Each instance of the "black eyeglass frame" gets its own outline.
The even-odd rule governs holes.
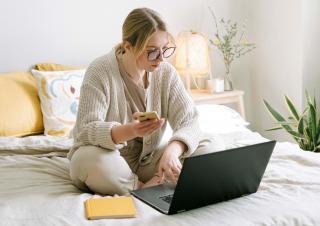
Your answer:
[[[147,57],[148,61],[153,61],[157,60],[160,56],[161,53],[163,58],[168,58],[173,55],[176,49],[176,46],[172,46],[167,48],[162,51],[159,49],[152,50],[148,51],[147,49]],[[172,53],[171,54],[166,56],[166,54],[165,56],[166,51],[170,50],[173,49]],[[158,53],[155,55],[156,56],[151,58],[150,55],[154,53]]]

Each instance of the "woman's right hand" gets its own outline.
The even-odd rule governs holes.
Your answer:
[[[139,114],[139,112],[135,112],[133,115],[133,117],[134,121],[130,123],[132,131],[135,137],[144,137],[144,136],[152,134],[153,132],[162,127],[165,121],[165,118],[148,120],[141,122],[140,123],[137,119]]]

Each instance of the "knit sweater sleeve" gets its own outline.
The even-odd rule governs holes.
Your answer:
[[[187,145],[188,149],[183,155],[183,157],[189,156],[195,151],[199,144],[201,133],[198,120],[198,112],[191,98],[185,89],[183,84],[179,76],[173,67],[171,70],[172,75],[171,80],[169,87],[170,93],[169,92],[168,113],[168,120],[173,130],[173,134],[169,142],[175,140],[181,141]]]
[[[102,147],[108,149],[118,149],[122,148],[125,144],[115,144],[112,139],[111,130],[113,126],[122,125],[118,122],[114,121],[105,121],[106,116],[109,106],[109,101],[110,95],[107,81],[104,77],[104,71],[93,67],[89,67],[86,73],[84,81],[81,88],[80,95],[80,99],[75,129],[73,134],[76,141],[82,143],[82,145],[93,145]]]

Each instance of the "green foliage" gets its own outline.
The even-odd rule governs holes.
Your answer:
[[[277,127],[268,130],[266,131],[270,131],[279,129],[283,129],[287,131],[295,140],[299,144],[300,148],[307,151],[320,152],[320,114],[317,110],[316,101],[314,97],[312,100],[307,91],[306,96],[307,105],[302,113],[300,115],[292,102],[289,97],[285,96],[285,101],[289,111],[291,115],[286,119],[281,115],[273,108],[270,105],[266,100],[263,100],[265,105],[269,112],[276,121]]]
[[[227,74],[229,73],[231,63],[233,62],[235,58],[239,58],[244,55],[256,48],[255,44],[248,42],[246,38],[245,32],[245,28],[246,24],[244,22],[240,28],[239,27],[237,22],[233,22],[230,20],[225,21],[223,18],[219,21],[219,27],[218,25],[216,17],[212,9],[209,7],[210,12],[214,20],[216,28],[216,33],[214,39],[209,39],[210,43],[218,49],[220,50],[223,56],[225,65],[226,66]]]

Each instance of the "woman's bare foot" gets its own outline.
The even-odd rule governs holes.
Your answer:
[[[145,183],[144,184],[141,182],[143,185],[142,184],[141,188],[145,188],[155,186],[160,184],[159,180],[159,176],[155,175],[155,176]]]

